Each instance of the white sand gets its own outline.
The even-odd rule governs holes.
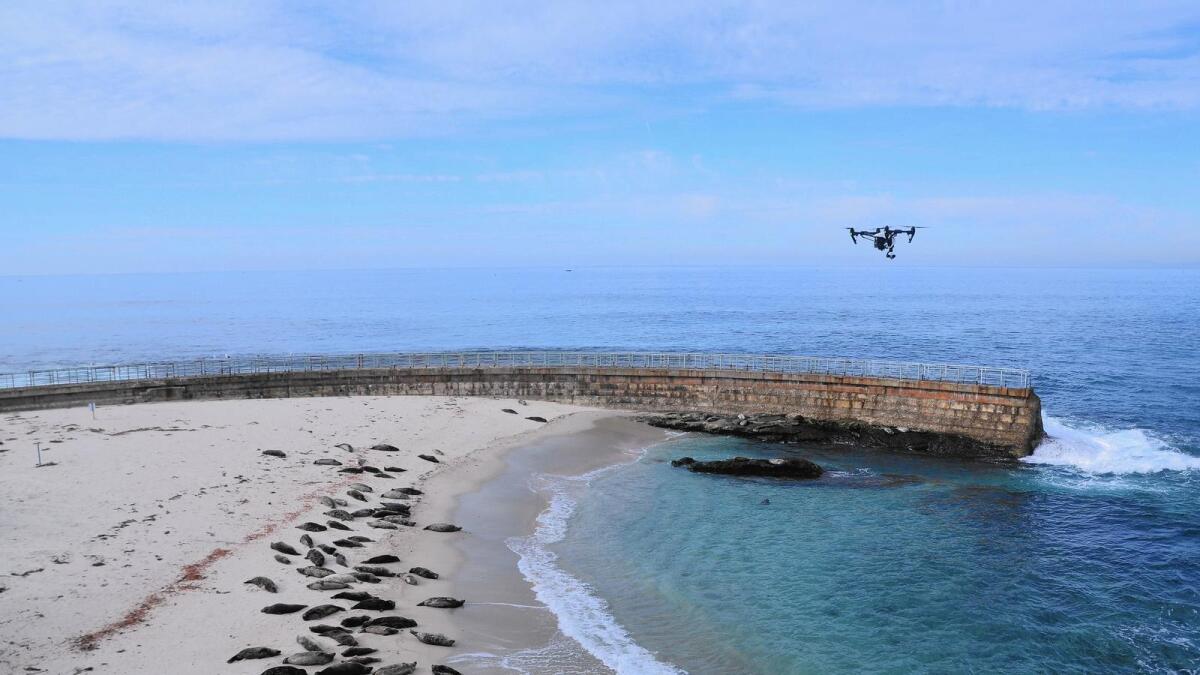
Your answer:
[[[260,608],[275,603],[352,605],[304,587],[311,579],[294,571],[309,562],[297,557],[289,567],[275,561],[269,543],[283,540],[304,553],[295,524],[308,520],[326,523],[318,495],[345,496],[345,484],[358,481],[376,487],[375,495],[389,488],[423,484],[423,478],[455,466],[456,491],[469,490],[494,471],[467,455],[480,449],[505,447],[552,432],[555,427],[523,419],[528,414],[551,419],[586,409],[537,401],[523,406],[512,400],[430,397],[342,397],[270,400],[190,402],[101,407],[94,422],[85,408],[0,415],[0,529],[0,672],[75,673],[88,666],[98,673],[258,673],[281,662],[282,657],[225,664],[226,659],[246,646],[267,646],[289,653],[302,651],[294,637],[304,634],[333,649],[336,645],[307,631],[313,623],[337,624],[346,616],[379,612],[345,612],[307,623],[299,615],[262,615]],[[377,554],[392,553],[402,558],[396,572],[419,564],[440,572],[455,569],[453,538],[467,535],[424,532],[419,527],[446,517],[453,503],[446,489],[414,501],[413,517],[419,528],[379,530],[354,522],[355,533],[331,530],[311,535],[320,543],[354,533],[377,541],[346,553],[352,564]],[[414,607],[421,599],[453,592],[453,580],[424,581],[415,587],[387,578],[381,584],[359,584],[354,587],[397,602],[396,614],[417,619],[421,628],[463,639],[452,621],[453,611]],[[395,636],[357,635],[360,645],[378,648],[384,664],[417,660],[421,673],[457,651],[421,645],[407,631]],[[395,479],[336,473],[339,467],[315,466],[313,460],[328,456],[354,466],[359,455],[372,465],[408,468]],[[242,582],[260,574],[275,580],[280,592],[272,595]],[[34,442],[42,441],[43,460],[57,465],[35,468]],[[400,447],[399,454],[365,449],[379,441]],[[415,456],[437,451],[445,464],[433,465]],[[79,649],[79,638],[94,634],[90,650]],[[264,449],[284,450],[284,460],[260,454]],[[345,442],[359,449],[353,454],[332,446]]]

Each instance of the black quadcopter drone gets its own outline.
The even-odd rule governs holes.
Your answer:
[[[914,227],[895,229],[886,226],[872,230],[857,230],[848,227],[852,241],[856,244],[859,237],[869,238],[873,240],[873,245],[877,250],[886,251],[886,257],[893,260],[896,256],[894,252],[895,236],[902,234],[907,234],[909,243],[914,239],[916,229],[922,229],[918,227]]]

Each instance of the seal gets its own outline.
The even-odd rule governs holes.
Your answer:
[[[378,598],[371,598],[360,601],[351,608],[357,610],[380,611],[389,611],[395,609],[395,602],[391,600],[386,600]]]
[[[334,654],[325,652],[315,651],[308,651],[290,655],[283,660],[285,664],[309,666],[322,665],[330,663],[334,659]]]
[[[366,583],[371,583],[373,584],[378,583],[382,580],[373,574],[360,572],[353,572],[352,574],[358,581]]]
[[[282,564],[289,565],[291,564],[291,560],[285,556],[281,554],[275,554],[274,559],[278,562]]]
[[[358,490],[364,493],[370,493],[374,491],[371,487],[365,484],[361,483],[352,483],[347,486],[353,489]]]
[[[356,541],[348,539],[341,539],[333,541],[333,545],[341,547],[346,548],[362,548],[362,544]]]
[[[400,558],[391,554],[380,555],[374,556],[363,561],[363,563],[372,565],[385,564],[400,562]]]
[[[314,465],[333,466],[342,466],[341,462],[335,459],[331,458],[323,458],[314,461]]]
[[[417,577],[411,574],[404,574],[401,578],[404,583],[415,586],[419,584]]]
[[[333,499],[327,496],[320,496],[319,500],[321,504],[330,508],[336,508],[337,505]]]
[[[310,608],[303,613],[302,619],[306,621],[319,620],[338,612],[345,611],[344,608],[334,605],[328,604],[324,604]]]
[[[399,526],[393,523],[380,520],[375,521],[370,521],[367,526],[379,529],[395,530],[399,529]]]
[[[324,652],[326,651],[322,645],[309,637],[300,634],[297,638],[297,643],[305,649],[305,651],[314,652]]]
[[[381,577],[391,577],[396,576],[394,572],[384,567],[376,566],[360,565],[362,566],[355,566],[353,569],[358,572],[363,572]]]
[[[372,451],[373,450],[389,452],[399,452],[399,448],[395,446],[385,443],[381,443],[371,447]]]
[[[424,454],[417,454],[419,458],[429,462],[436,463],[440,463],[438,459],[432,455]]]
[[[290,666],[275,666],[264,671],[259,675],[307,675],[307,671],[303,669]]]
[[[545,423],[547,422],[546,418],[539,416],[529,416],[524,419],[528,420],[541,423]]]
[[[416,488],[408,487],[404,487],[395,489],[404,494],[411,495],[424,495],[423,491]]]
[[[336,574],[324,578],[323,581],[328,581],[342,583],[349,585],[357,582],[358,581],[352,574]]]
[[[344,521],[352,521],[354,517],[352,514],[342,509],[335,509],[337,508],[324,512],[324,515]]]
[[[333,571],[323,567],[315,566],[307,566],[309,567],[298,568],[297,572],[303,575],[317,578],[320,579],[335,574]]]
[[[228,659],[227,663],[232,663],[243,660],[267,658],[278,656],[281,652],[277,650],[266,647],[251,647],[243,649],[232,657]]]
[[[456,608],[461,607],[465,604],[464,600],[441,596],[426,599],[416,605],[435,608]]]
[[[338,471],[341,473],[359,474],[363,473],[363,469],[356,467],[344,467]]]
[[[434,580],[439,578],[440,575],[426,568],[417,566],[410,568],[409,573],[428,579]]]
[[[361,508],[350,513],[353,518],[365,517],[370,516],[375,513],[376,510],[372,508]]]
[[[296,526],[297,528],[307,532],[320,532],[325,531],[329,528],[314,522],[305,522],[300,525]]]
[[[274,542],[270,544],[270,548],[281,553],[296,556],[300,555],[296,549],[290,545],[284,542]]]
[[[287,614],[294,613],[303,609],[308,605],[298,604],[277,603],[263,608],[260,612],[267,614],[272,614],[276,615],[281,614]]]
[[[404,663],[393,665],[385,666],[375,670],[373,675],[410,675],[416,672],[417,662]]]
[[[457,670],[445,665],[438,664],[432,666],[432,671],[434,675],[461,675],[460,671]]]
[[[278,590],[277,585],[269,578],[262,576],[257,576],[242,582],[246,584],[251,584],[271,593],[276,593]]]
[[[375,653],[377,649],[366,647],[351,647],[340,653],[344,657],[348,657],[363,656]]]
[[[343,442],[335,445],[334,447],[342,449],[348,452],[352,452],[355,450],[351,444]]]
[[[402,473],[407,471],[404,468],[395,466],[385,466],[384,469],[386,471],[396,473]]]
[[[451,647],[455,644],[455,640],[451,639],[440,633],[428,633],[411,630],[410,631],[421,643],[437,646]]]
[[[314,566],[323,567],[325,563],[325,557],[319,550],[312,548],[306,554],[306,559],[313,563]]]
[[[360,535],[354,535],[346,538],[355,541],[365,543],[373,542],[374,540],[364,536]]]
[[[358,657],[355,657],[348,659],[348,662],[361,664],[368,665],[376,663],[381,662],[381,658],[370,656],[362,656]]]
[[[286,453],[280,450],[270,449],[262,451],[262,455],[269,456],[280,458],[286,458]]]
[[[360,491],[356,489],[347,489],[347,494],[353,498],[365,502],[369,499]]]
[[[396,629],[384,626],[375,625],[375,626],[368,625],[362,628],[362,632],[386,636],[396,634],[400,631]]]
[[[367,675],[372,669],[368,666],[363,664],[352,662],[345,662],[333,665],[316,672],[316,675]]]
[[[330,520],[326,522],[330,528],[345,531],[352,531],[353,529],[346,525],[342,522],[335,520]]]
[[[445,533],[456,532],[463,529],[459,526],[447,523],[435,523],[422,528],[425,530]]]
[[[347,628],[364,626],[369,622],[370,617],[366,615],[359,615],[357,616],[347,617],[340,622],[340,625]]]
[[[337,553],[337,549],[327,544],[318,544],[316,547],[325,553],[331,555]]]
[[[350,587],[348,583],[335,581],[330,581],[329,576],[308,584],[307,589],[322,591],[344,589]]]
[[[362,465],[361,467],[362,471],[374,474],[378,474],[382,471],[378,468],[373,466],[367,465]]]
[[[418,625],[415,620],[401,616],[386,616],[372,619],[365,625],[383,626],[400,629],[416,627]]]
[[[331,597],[334,599],[341,599],[355,601],[359,601],[375,597],[371,594],[364,591],[346,591],[335,594]]]
[[[307,534],[301,535],[300,541],[303,545],[309,548],[314,548],[314,542],[311,536]]]
[[[500,411],[502,412],[510,414],[517,415],[518,413],[514,410],[510,408],[505,408]]]
[[[336,563],[340,566],[344,567],[348,567],[348,562],[344,555],[339,552],[334,554],[334,558]]]

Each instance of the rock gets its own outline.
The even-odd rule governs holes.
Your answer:
[[[671,461],[671,467],[679,467],[688,466],[695,463],[695,459],[686,456],[681,458]]]
[[[434,463],[439,463],[439,460],[435,457],[431,455],[425,454],[418,454],[417,456],[421,459]]]
[[[277,650],[266,647],[250,647],[240,651],[228,660],[227,663],[232,663],[243,660],[267,658],[278,656],[281,652]]]
[[[413,630],[409,630],[421,643],[437,646],[452,647],[456,642],[440,633],[426,633]]]
[[[459,526],[447,523],[434,523],[423,528],[424,530],[447,533],[460,531],[462,528]]]
[[[743,457],[736,457],[732,459],[703,462],[694,461],[676,466],[684,466],[690,471],[700,473],[708,473],[741,476],[756,476],[799,479],[814,479],[822,476],[822,469],[816,464],[801,458],[752,459]]]
[[[528,416],[524,419],[528,420],[541,423],[547,423],[548,420],[546,418],[539,416]]]
[[[269,456],[280,458],[285,458],[287,454],[280,450],[269,449],[262,451],[262,455]]]
[[[462,600],[448,597],[442,597],[440,596],[427,599],[417,604],[421,606],[436,608],[457,608],[462,607],[466,602]]]
[[[272,593],[276,593],[278,589],[275,583],[269,578],[261,576],[256,576],[243,583],[255,585],[268,592]]]

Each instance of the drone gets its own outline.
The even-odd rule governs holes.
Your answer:
[[[894,250],[896,235],[907,234],[909,243],[913,241],[916,231],[919,227],[914,227],[894,229],[886,226],[872,230],[857,230],[848,227],[852,240],[856,245],[859,237],[869,238],[873,240],[873,245],[877,250],[886,251],[886,257],[893,260],[896,256]]]

